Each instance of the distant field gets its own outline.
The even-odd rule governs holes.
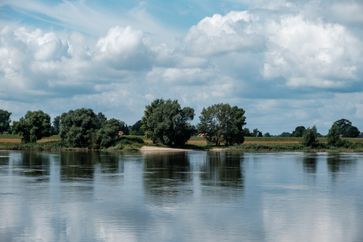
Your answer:
[[[245,141],[244,144],[251,144],[270,145],[268,144],[274,145],[295,144],[299,144],[302,142],[302,138],[298,137],[245,137]],[[207,142],[205,138],[201,137],[194,136],[186,143],[190,145],[202,146],[206,146]],[[350,141],[353,143],[358,143],[363,144],[363,138],[343,138]],[[325,137],[320,137],[318,139],[320,143],[327,143],[327,138]]]
[[[245,137],[245,141],[244,144],[251,145],[295,145],[301,143],[301,138],[297,137]],[[21,144],[21,139],[19,135],[3,134],[5,135],[0,134],[0,144]],[[208,144],[205,138],[196,136],[193,136],[186,144],[189,145],[203,147],[207,146]],[[54,136],[47,137],[42,139],[37,142],[41,144],[53,142],[60,141],[59,135],[52,135]],[[363,144],[363,138],[344,138],[354,143]],[[142,138],[146,144],[152,144],[152,141],[142,136],[126,136],[129,137],[135,137]],[[319,140],[320,143],[326,143],[327,139],[324,137],[320,137]]]
[[[21,137],[17,135],[5,134],[6,135],[1,134],[0,137],[0,143],[5,144],[20,144],[21,142]],[[43,138],[36,143],[47,143],[57,141],[61,140],[60,139],[60,137],[58,135],[54,135],[49,137]]]

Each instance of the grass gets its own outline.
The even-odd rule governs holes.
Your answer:
[[[245,142],[241,145],[232,146],[226,147],[222,146],[218,147],[212,144],[208,143],[204,137],[193,136],[184,146],[175,148],[196,149],[206,150],[213,149],[225,149],[231,151],[327,151],[348,151],[363,152],[363,138],[343,138],[353,144],[349,147],[337,148],[327,146],[327,140],[324,136],[319,138],[320,147],[312,149],[305,147],[301,144],[301,138],[297,137],[245,137]],[[0,149],[27,150],[56,150],[69,149],[63,147],[59,136],[55,135],[41,139],[35,144],[22,144],[20,136],[7,134],[2,134],[0,137]],[[142,136],[130,135],[123,136],[118,144],[104,150],[111,151],[137,151],[144,145],[154,145],[151,140]],[[164,145],[156,145],[160,147]]]
[[[312,148],[306,147],[302,145],[302,138],[298,137],[245,137],[245,141],[242,145],[238,145],[226,147],[222,146],[218,147],[208,143],[205,138],[201,137],[193,136],[187,143],[186,147],[190,146],[194,146],[200,149],[225,149],[231,151],[328,151],[348,151],[363,152],[363,138],[343,138],[352,143],[351,147],[342,147],[338,148],[334,147],[329,147],[327,144],[327,137],[319,137],[318,139],[320,146],[316,148]]]

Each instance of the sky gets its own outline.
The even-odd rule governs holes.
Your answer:
[[[315,0],[229,0],[221,1],[211,0],[185,1],[146,0],[142,1],[100,0],[0,0],[0,109],[10,110],[14,121],[30,110],[43,110],[53,117],[71,109],[87,107],[132,124],[142,117],[145,105],[157,98],[178,99],[181,105],[193,107],[196,113],[195,124],[203,107],[222,102],[241,107],[246,111],[247,127],[276,134],[286,131],[290,132],[298,125],[309,127],[315,125],[320,133],[326,133],[333,122],[341,118],[346,118],[363,131],[363,1]]]

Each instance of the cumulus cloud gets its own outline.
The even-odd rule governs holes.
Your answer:
[[[306,20],[301,16],[291,16],[280,19],[280,21],[271,23],[268,28],[268,48],[266,55],[263,73],[265,78],[276,78],[283,77],[286,81],[287,85],[294,87],[307,86],[323,88],[339,87],[343,87],[357,80],[357,76],[361,62],[362,45],[343,25],[318,22],[313,22]]]
[[[106,61],[106,64],[110,64],[117,69],[141,69],[146,68],[151,65],[151,60],[152,54],[146,44],[143,35],[141,31],[132,29],[130,26],[124,27],[117,26],[110,29],[105,37],[99,39],[96,45],[96,49],[95,58],[101,61]]]
[[[0,68],[0,82],[2,86],[2,98],[6,98],[9,93],[18,93],[19,98],[28,96],[66,96],[81,93],[85,90],[89,92],[95,91],[94,85],[98,83],[110,83],[124,79],[129,79],[126,73],[147,68],[150,64],[152,53],[144,42],[142,31],[133,30],[130,26],[124,28],[116,26],[110,30],[105,36],[100,38],[95,45],[89,47],[81,34],[75,33],[64,35],[53,32],[46,32],[39,29],[4,27],[0,33]]]
[[[308,98],[329,108],[327,95],[342,94],[344,98],[332,98],[333,107],[350,95],[343,93],[354,93],[356,105],[347,104],[352,110],[352,121],[363,121],[362,113],[363,67],[363,55],[362,31],[359,27],[361,3],[357,1],[342,2],[334,0],[329,4],[325,1],[292,1],[288,0],[268,1],[233,0],[236,6],[242,3],[246,6],[245,11],[223,10],[224,14],[216,13],[205,16],[184,30],[168,32],[161,24],[158,28],[156,20],[143,8],[129,12],[126,16],[134,13],[136,20],[140,14],[149,16],[150,24],[123,20],[113,15],[102,21],[99,28],[92,33],[92,26],[81,31],[74,31],[74,27],[61,31],[51,28],[36,28],[14,23],[0,29],[0,105],[17,110],[16,118],[21,115],[21,109],[44,107],[54,114],[79,106],[89,106],[113,116],[124,117],[123,113],[129,113],[125,121],[133,122],[141,117],[144,105],[154,98],[178,98],[182,103],[196,108],[198,112],[202,107],[218,102],[227,102],[246,107],[249,126],[253,124],[273,132],[275,125],[281,128],[281,122],[288,119],[292,125],[312,120],[324,124],[325,130],[331,122],[332,116],[325,114],[314,118],[308,113],[312,111]],[[42,12],[68,25],[67,16],[83,9],[93,17],[107,18],[105,12],[96,13],[84,3],[77,2],[53,7],[28,3],[23,7],[24,11]],[[60,15],[54,10],[74,8],[74,12],[63,11]],[[21,8],[20,2],[16,0],[14,7]],[[74,15],[71,22],[77,22],[78,17]],[[266,119],[271,120],[271,125],[265,123]],[[299,110],[288,112],[289,108]],[[50,108],[46,107],[43,103],[48,103]],[[84,12],[79,17],[83,20]],[[90,25],[81,21],[82,25]]]
[[[193,55],[210,55],[221,54],[226,52],[246,50],[250,51],[261,49],[262,41],[259,31],[258,25],[254,25],[254,22],[259,18],[246,11],[238,12],[233,11],[223,16],[217,13],[211,17],[207,17],[203,19],[196,25],[191,28],[187,34],[185,39],[188,51]]]

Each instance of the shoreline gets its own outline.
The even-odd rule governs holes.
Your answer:
[[[261,153],[278,152],[334,152],[357,153],[363,152],[363,147],[360,146],[352,148],[336,147],[330,147],[310,148],[299,145],[285,145],[247,144],[237,146],[221,147],[212,146],[178,147],[169,147],[148,145],[126,146],[121,149],[114,148],[104,149],[81,148],[63,147],[58,144],[15,144],[0,144],[0,151],[39,151],[62,152],[133,152],[140,152],[141,154],[164,153],[170,153],[194,151],[224,152],[257,152]]]

